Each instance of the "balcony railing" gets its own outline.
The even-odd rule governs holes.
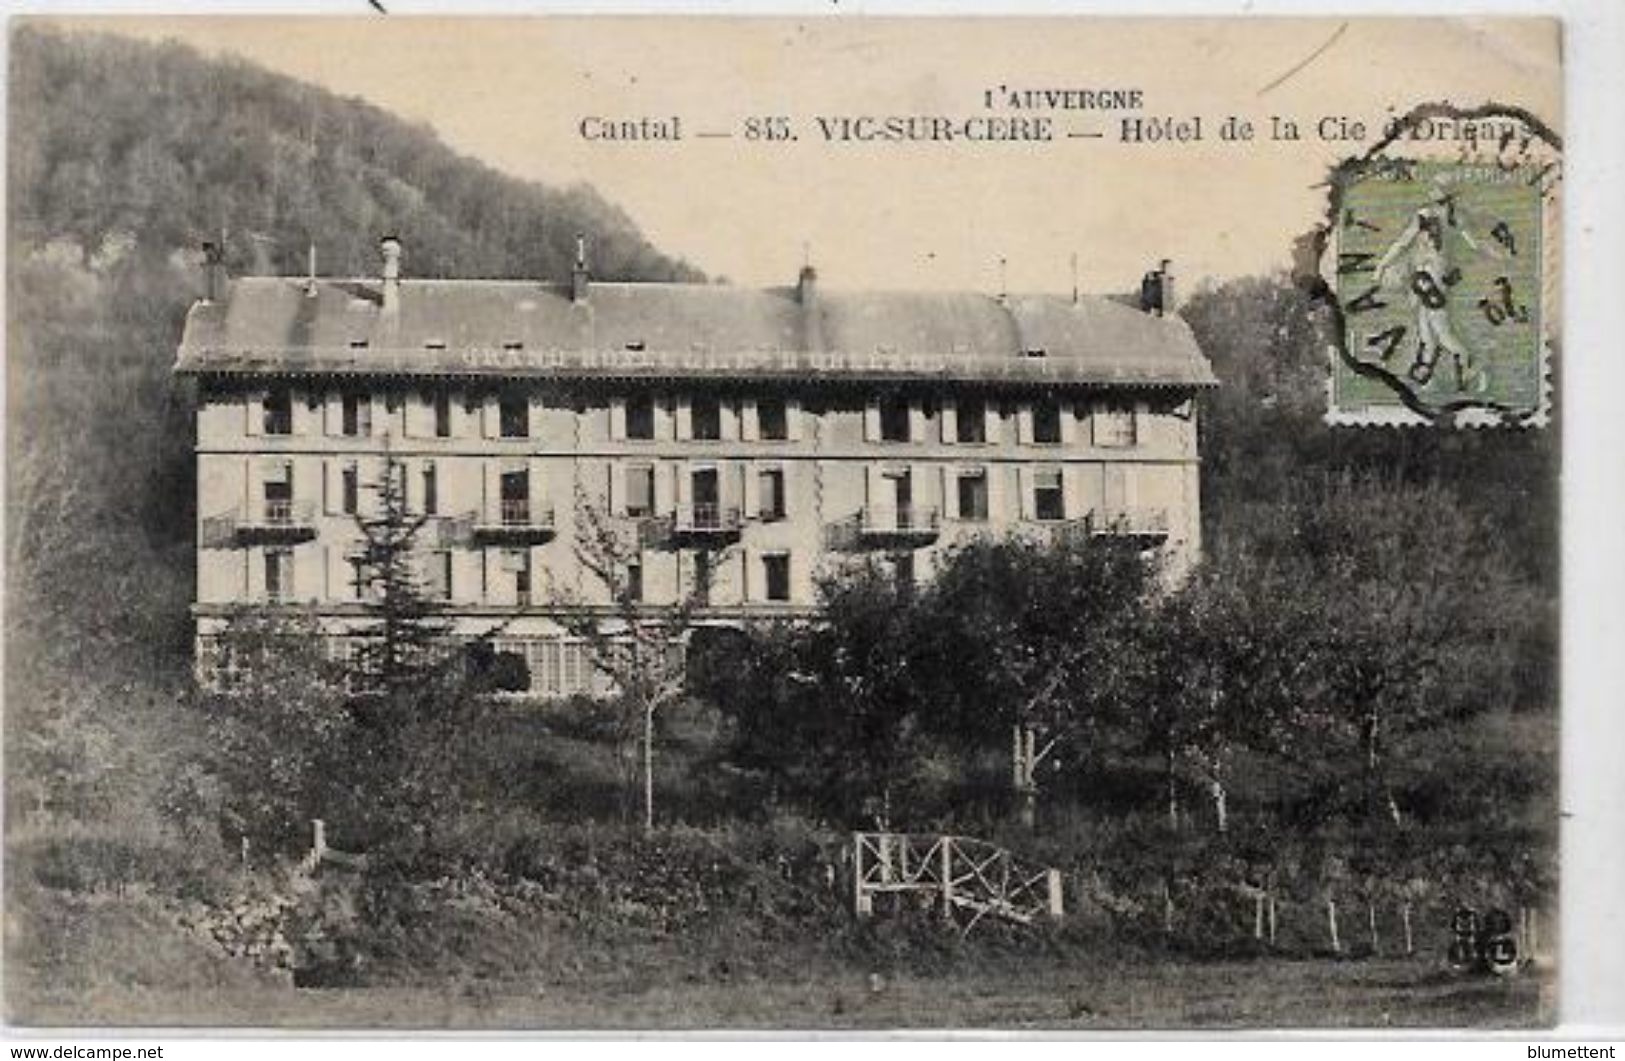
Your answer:
[[[855,549],[897,547],[915,547],[935,541],[941,530],[940,512],[936,508],[917,505],[867,506],[854,515],[827,528],[827,543],[831,549]]]
[[[713,503],[698,503],[677,506],[673,528],[679,533],[690,534],[737,534],[742,526],[739,508]]]
[[[264,543],[296,543],[317,537],[315,502],[277,499],[263,501],[255,505],[235,508],[202,520],[202,545],[207,548],[221,548]]]
[[[552,538],[556,530],[552,507],[539,501],[521,499],[505,499],[476,514],[471,531],[475,538],[519,543],[543,541]]]
[[[940,531],[940,514],[937,509],[913,504],[890,506],[866,506],[861,512],[861,533],[867,536],[922,536],[933,539]]]
[[[1136,537],[1141,538],[1166,538],[1169,533],[1170,522],[1168,511],[1164,508],[1140,507],[1115,509],[1097,509],[1090,512],[1085,519],[1089,534],[1096,536]]]

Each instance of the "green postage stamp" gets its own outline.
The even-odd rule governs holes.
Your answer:
[[[1549,244],[1555,236],[1555,147],[1512,115],[1464,113],[1441,108],[1396,122],[1388,141],[1365,157],[1345,163],[1335,171],[1324,261],[1337,322],[1329,386],[1328,419],[1335,423],[1372,424],[1452,423],[1467,426],[1541,426],[1548,420],[1556,261]],[[1427,129],[1426,146],[1433,146],[1440,126],[1455,130],[1456,157],[1400,157],[1383,151],[1414,140]]]

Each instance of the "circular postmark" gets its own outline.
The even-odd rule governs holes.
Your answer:
[[[1330,172],[1327,218],[1299,244],[1300,275],[1334,316],[1327,417],[1331,423],[1396,425],[1441,423],[1469,426],[1542,426],[1549,420],[1551,356],[1556,345],[1558,194],[1562,142],[1544,123],[1522,109],[1491,104],[1465,109],[1438,102],[1420,106],[1386,124],[1381,139],[1361,155],[1341,162]]]

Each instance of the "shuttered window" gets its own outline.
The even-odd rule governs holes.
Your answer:
[[[626,467],[626,492],[625,511],[629,517],[646,517],[654,514],[654,466],[649,464],[634,464]]]
[[[1060,469],[1038,469],[1034,476],[1034,509],[1036,518],[1040,520],[1061,520],[1065,517],[1064,490]]]

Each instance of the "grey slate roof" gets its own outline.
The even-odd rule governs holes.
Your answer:
[[[188,316],[175,368],[180,374],[296,374],[607,378],[647,377],[927,379],[1194,387],[1216,382],[1188,327],[1176,317],[1159,318],[1107,299],[938,293],[820,291],[805,309],[794,288],[752,289],[703,284],[592,283],[582,302],[571,302],[569,286],[521,281],[401,280],[398,311],[383,313],[380,281],[282,278],[253,277],[234,280],[223,300],[197,302]]]

